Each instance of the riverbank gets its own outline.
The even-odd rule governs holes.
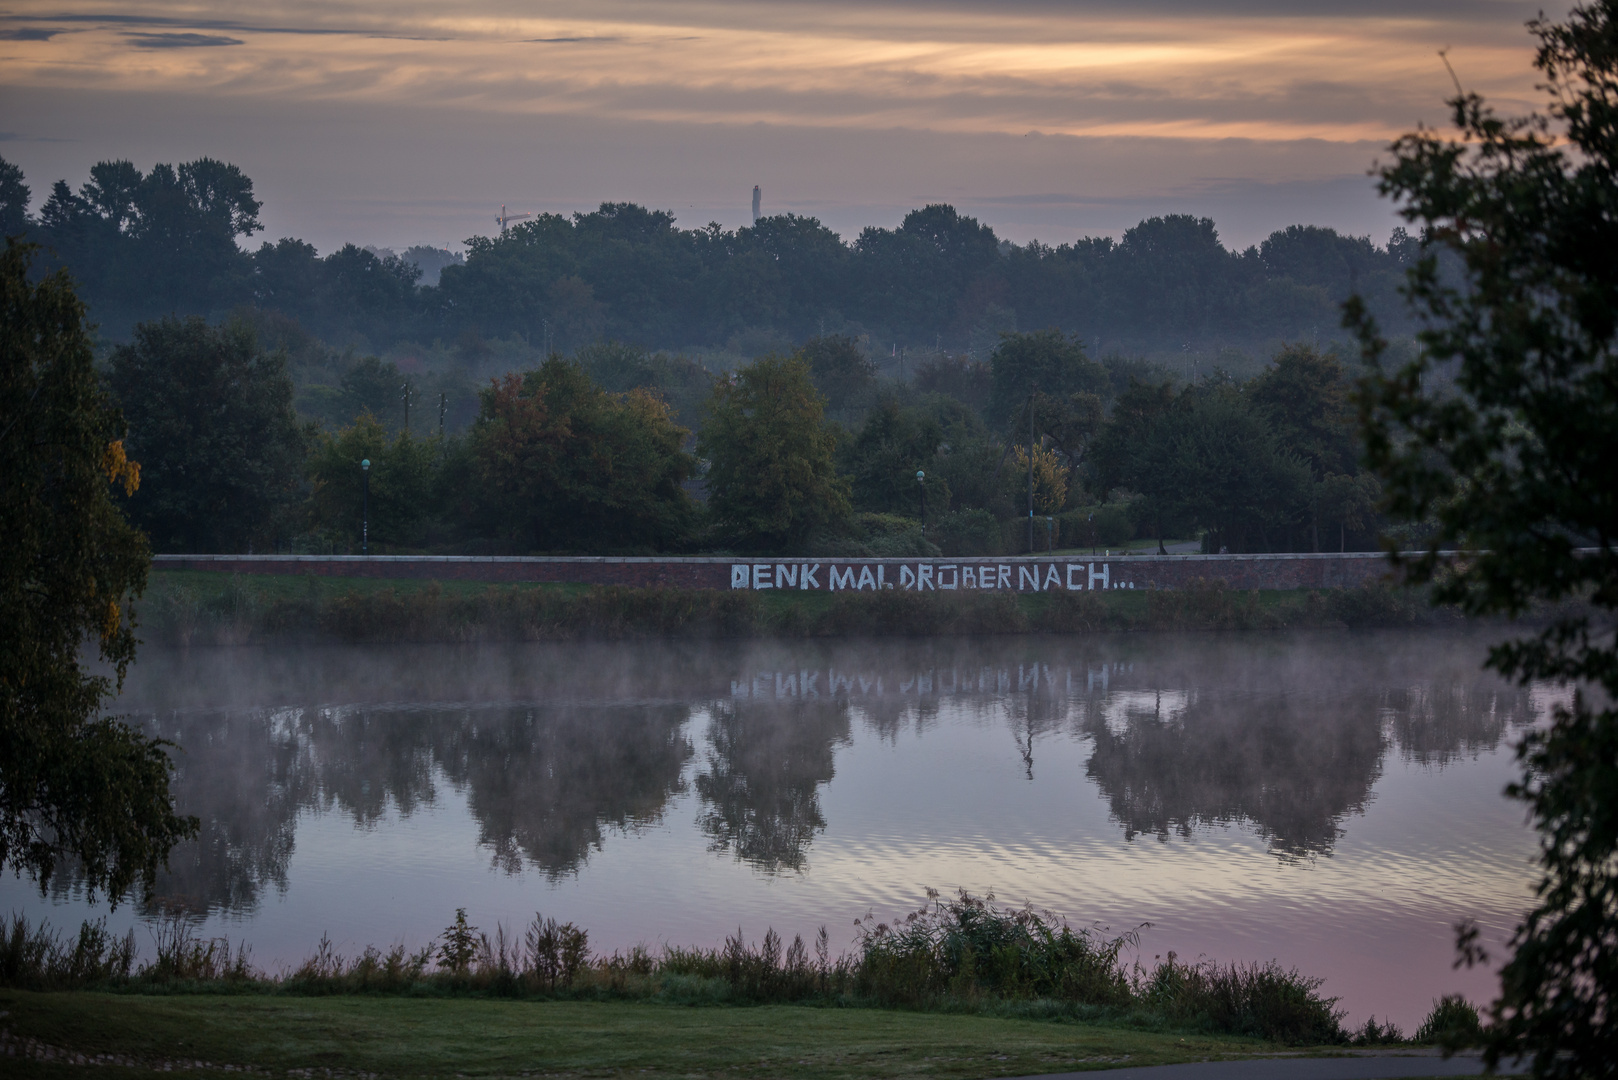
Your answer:
[[[600,585],[490,584],[474,581],[400,580],[154,570],[147,594],[136,606],[140,636],[149,644],[171,646],[252,644],[305,640],[356,643],[425,643],[660,638],[782,638],[1099,633],[1151,630],[1257,630],[1459,624],[1457,613],[1430,608],[1423,593],[1376,584],[1344,589],[1240,591],[1217,581],[1200,581],[1176,590],[1061,591],[1022,593],[698,590]]]
[[[722,1076],[847,1078],[984,1078],[1267,1055],[1278,1048],[1258,1040],[996,1017],[784,1005],[702,1009],[655,1003],[383,998],[370,997],[158,996],[80,992],[0,991],[0,1028],[10,1035],[0,1049],[6,1075],[26,1080],[86,1075],[74,1060],[108,1055],[95,1077],[258,1075],[328,1077],[504,1076],[682,1078]]]

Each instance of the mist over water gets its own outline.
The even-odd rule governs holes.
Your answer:
[[[1545,715],[1551,699],[1482,673],[1483,638],[1426,631],[889,642],[254,648],[142,653],[116,709],[175,743],[179,808],[202,819],[201,838],[177,851],[154,904],[119,907],[114,927],[180,907],[213,932],[250,941],[260,967],[297,963],[326,932],[343,952],[389,943],[424,944],[464,906],[476,925],[520,927],[537,911],[586,926],[597,950],[647,943],[718,944],[727,932],[809,934],[823,924],[846,946],[856,916],[896,916],[920,903],[925,887],[988,892],[1122,931],[1144,922],[1142,953],[1276,960],[1324,978],[1355,1022],[1372,1012],[1412,1028],[1438,993],[1491,994],[1488,973],[1451,971],[1453,922],[1472,917],[1498,945],[1529,903],[1534,842],[1519,806],[1503,799],[1516,734]],[[67,874],[46,898],[15,878],[0,883],[0,906],[72,926],[92,910]]]

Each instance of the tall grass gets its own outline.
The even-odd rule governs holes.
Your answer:
[[[141,631],[151,641],[172,645],[225,644],[300,639],[374,643],[686,638],[988,635],[1149,630],[1207,630],[1406,625],[1454,618],[1428,609],[1423,595],[1385,587],[1262,594],[1231,589],[1219,581],[1199,581],[1179,590],[1126,593],[1054,592],[1048,594],[873,592],[771,595],[745,591],[599,586],[577,589],[492,585],[479,589],[446,589],[434,581],[423,586],[353,588],[309,577],[307,588],[286,588],[287,580],[233,575],[159,575],[139,608]]]
[[[356,956],[343,957],[324,936],[313,954],[296,967],[273,975],[254,968],[246,946],[196,936],[194,925],[179,917],[161,919],[153,929],[154,956],[137,965],[134,934],[114,940],[100,923],[86,923],[75,941],[14,914],[0,951],[0,985],[33,989],[101,988],[140,992],[463,995],[543,998],[630,999],[699,1004],[791,1003],[985,1012],[1044,1018],[1074,1018],[1252,1036],[1294,1045],[1348,1041],[1333,999],[1320,996],[1321,981],[1269,964],[1183,964],[1172,954],[1151,968],[1125,964],[1122,953],[1139,943],[1134,931],[1114,936],[1096,926],[1074,928],[1055,915],[1026,908],[1003,908],[963,892],[950,901],[931,894],[927,905],[892,923],[862,919],[853,952],[833,956],[824,927],[811,943],[767,932],[761,942],[749,942],[739,929],[718,948],[638,947],[608,955],[591,953],[586,930],[537,915],[520,936],[498,926],[492,935],[469,923],[463,908],[440,936],[420,950],[367,948]]]

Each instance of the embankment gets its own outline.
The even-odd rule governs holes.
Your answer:
[[[1242,590],[1219,580],[1192,579],[1176,589],[1003,591],[681,589],[667,586],[495,584],[473,581],[158,570],[136,611],[140,636],[150,644],[176,646],[304,641],[432,643],[595,639],[994,635],[1040,633],[1066,634],[1152,630],[1251,630],[1314,627],[1406,626],[1458,622],[1455,613],[1430,608],[1422,594],[1376,582],[1352,588]]]

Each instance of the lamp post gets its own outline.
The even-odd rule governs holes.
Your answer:
[[[362,555],[368,555],[368,474],[371,462],[367,459],[362,459],[361,465],[362,469]]]
[[[920,489],[921,509],[921,525],[922,535],[925,536],[926,518],[925,485],[925,474],[923,470],[918,470],[915,475]]]

